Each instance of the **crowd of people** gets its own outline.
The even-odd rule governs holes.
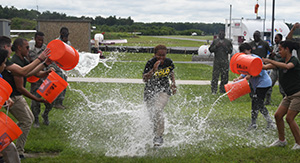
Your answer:
[[[243,78],[248,79],[251,90],[250,96],[252,100],[251,122],[247,130],[252,130],[257,128],[256,120],[260,110],[267,122],[267,128],[276,129],[277,127],[278,135],[278,139],[270,145],[270,147],[277,146],[283,146],[287,145],[287,141],[285,140],[284,123],[283,117],[285,116],[295,140],[295,145],[291,148],[294,150],[300,149],[300,132],[299,127],[295,120],[295,118],[298,114],[300,110],[299,101],[300,103],[300,64],[299,60],[300,54],[300,38],[293,38],[293,34],[296,29],[300,27],[300,23],[295,23],[284,41],[282,34],[277,34],[275,37],[275,44],[272,48],[267,41],[262,40],[261,33],[260,31],[254,31],[253,36],[254,40],[248,43],[242,43],[239,47],[240,52],[256,57],[260,58],[263,64],[263,68],[258,76],[253,76],[246,74],[242,74],[233,81],[237,81]],[[216,94],[219,75],[220,72],[221,74],[220,94],[224,92],[224,86],[228,81],[228,77],[223,77],[222,73],[228,75],[228,61],[223,61],[230,55],[230,51],[226,49],[232,48],[232,45],[228,44],[226,45],[222,30],[218,39],[215,39],[209,49],[209,50],[215,54],[211,84],[212,94]],[[265,105],[269,105],[271,102],[271,98],[272,88],[277,80],[279,83],[279,89],[283,98],[274,116],[275,117],[276,125],[274,123]],[[222,62],[226,63],[222,68],[220,67]],[[271,69],[271,71],[267,72],[267,70]]]
[[[284,41],[281,34],[275,35],[275,44],[273,48],[265,41],[261,39],[261,35],[259,31],[255,31],[253,35],[254,40],[249,43],[242,43],[239,47],[240,52],[250,55],[254,57],[260,58],[263,64],[263,68],[258,76],[254,76],[243,74],[233,80],[236,81],[245,78],[250,81],[251,91],[250,96],[252,101],[251,122],[248,128],[250,130],[257,129],[256,119],[260,111],[266,120],[268,129],[278,129],[278,139],[269,146],[284,146],[288,144],[285,139],[284,124],[283,118],[286,114],[286,120],[295,139],[295,144],[292,149],[300,149],[300,133],[298,124],[294,121],[299,112],[300,92],[300,64],[299,59],[300,53],[300,39],[293,39],[293,32],[300,27],[300,23],[296,23]],[[20,159],[24,158],[24,148],[28,134],[32,125],[37,128],[40,127],[39,116],[41,109],[40,103],[44,103],[45,109],[42,115],[44,125],[49,125],[48,115],[53,107],[63,109],[65,108],[62,103],[65,95],[65,91],[60,94],[53,104],[50,104],[39,95],[36,91],[50,72],[54,71],[60,75],[63,79],[67,80],[67,77],[61,69],[47,57],[50,51],[44,43],[44,33],[38,32],[34,36],[35,42],[35,46],[30,50],[28,41],[19,37],[12,43],[10,38],[3,36],[0,37],[0,71],[3,77],[12,87],[13,91],[7,103],[9,107],[9,111],[16,119],[23,133],[16,141],[16,146],[13,142],[1,152],[3,159],[7,162],[20,162]],[[163,111],[171,95],[176,94],[175,74],[174,71],[175,67],[173,61],[167,57],[167,47],[164,45],[157,45],[154,49],[154,57],[147,61],[143,74],[143,81],[145,82],[144,95],[144,100],[149,112],[150,118],[153,124],[153,143],[155,147],[163,145],[164,121]],[[219,93],[225,93],[224,85],[228,83],[229,57],[233,50],[231,41],[225,38],[225,31],[220,31],[217,39],[214,40],[209,49],[210,52],[214,53],[214,57],[211,87],[211,93],[216,95],[218,88],[218,82],[219,76],[221,73],[221,83],[219,87]],[[275,114],[276,126],[265,105],[271,102],[272,87],[278,79],[280,91],[283,98]],[[60,31],[59,39],[70,45],[68,38],[69,32],[67,28],[63,27]],[[31,84],[30,92],[25,88],[26,82],[26,78],[33,75],[40,78],[37,82]],[[32,100],[30,109],[24,98],[24,95]],[[15,53],[9,61],[8,59],[13,50]],[[296,50],[298,58],[291,54]],[[267,69],[273,69],[268,75]]]
[[[11,86],[13,90],[8,100],[6,101],[7,109],[14,117],[17,121],[22,133],[17,140],[16,144],[12,143],[7,146],[1,153],[4,161],[8,163],[16,163],[25,158],[24,153],[24,148],[32,125],[37,128],[40,128],[39,115],[41,110],[40,103],[45,103],[45,109],[42,115],[44,125],[50,125],[48,115],[52,108],[53,104],[48,103],[45,99],[40,96],[36,91],[40,86],[51,71],[54,71],[64,79],[67,80],[66,76],[62,70],[55,64],[57,63],[51,61],[48,57],[51,51],[44,43],[44,32],[36,32],[34,37],[35,43],[34,47],[31,50],[27,40],[22,38],[15,39],[13,43],[9,37],[4,36],[0,36],[0,58],[1,64],[0,69],[1,73],[0,77],[6,80]],[[68,44],[71,44],[68,40],[68,29],[64,26],[60,31],[59,39]],[[53,103],[56,108],[61,109],[65,108],[62,104],[66,89],[56,99]],[[41,79],[31,84],[30,92],[26,88],[27,77],[31,76],[35,76]],[[27,103],[24,96],[28,97],[31,101],[31,108]],[[14,50],[14,55],[10,57],[10,56]]]

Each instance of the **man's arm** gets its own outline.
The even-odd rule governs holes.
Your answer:
[[[143,75],[143,81],[146,82],[150,79],[151,79],[155,71],[157,71],[159,65],[161,61],[156,61],[156,62],[151,70],[144,74]]]
[[[14,64],[10,65],[5,68],[10,71],[11,71],[13,75],[23,76],[27,76],[27,74],[35,68],[48,57],[49,52],[50,54],[50,49],[48,48],[40,54],[39,57],[29,64],[23,67],[18,66],[20,65]],[[37,72],[41,70],[41,69],[45,67],[42,64],[39,70],[35,70],[35,72]]]
[[[293,39],[293,34],[296,29],[300,27],[300,24],[299,23],[295,23],[294,25],[287,36],[286,39]]]
[[[177,89],[175,81],[175,75],[174,70],[173,70],[170,75],[171,81],[172,82],[171,85],[172,93],[175,94],[176,94]]]
[[[14,76],[14,79],[17,90],[23,95],[31,99],[39,102],[44,102],[44,103],[47,101],[41,98],[39,98],[33,95],[23,86],[24,78],[20,76]]]

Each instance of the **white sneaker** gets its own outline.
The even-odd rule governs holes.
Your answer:
[[[270,147],[283,147],[287,145],[287,141],[286,140],[282,141],[278,139],[279,140],[274,141],[273,143],[268,146]],[[300,147],[300,146],[299,145],[299,147]]]
[[[296,143],[295,144],[292,148],[292,150],[296,150],[300,149],[300,145]]]

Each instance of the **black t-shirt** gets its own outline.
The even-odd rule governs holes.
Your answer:
[[[13,92],[11,93],[11,97],[21,95],[23,95],[18,91],[17,90],[14,79],[13,75],[9,71],[5,69],[2,74],[4,79],[12,86]],[[29,64],[29,61],[25,59],[22,60],[19,56],[15,55],[13,55],[11,60],[7,62],[6,63],[10,62],[9,63],[11,66],[14,63],[18,64],[19,66],[23,67]],[[23,86],[26,87],[26,77],[23,77],[24,81]]]
[[[296,57],[292,56],[290,60],[286,63],[292,62],[293,63],[295,67],[291,69],[287,70],[288,69],[279,69],[279,81],[285,93],[289,96],[300,91],[300,65],[299,61]],[[285,63],[285,59],[282,59],[278,61],[281,62]]]
[[[148,99],[153,97],[156,93],[161,92],[165,92],[171,95],[170,86],[169,82],[170,74],[173,70],[175,67],[172,60],[170,58],[166,58],[163,64],[158,66],[158,70],[155,72],[151,79],[148,80],[145,85],[144,92],[144,100],[147,101]],[[153,67],[157,60],[154,56],[153,58],[148,61],[145,66],[143,74],[148,73]]]

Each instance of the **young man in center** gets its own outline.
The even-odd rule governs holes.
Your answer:
[[[143,81],[145,82],[144,95],[144,101],[146,102],[147,108],[150,114],[150,117],[154,124],[154,138],[153,140],[154,146],[161,146],[163,143],[164,121],[163,110],[167,103],[171,93],[176,94],[176,89],[174,73],[174,66],[173,62],[170,58],[166,58],[167,53],[167,49],[165,45],[157,45],[154,49],[155,54],[153,58],[148,61],[145,66],[143,74]],[[172,82],[170,87],[169,78]]]

